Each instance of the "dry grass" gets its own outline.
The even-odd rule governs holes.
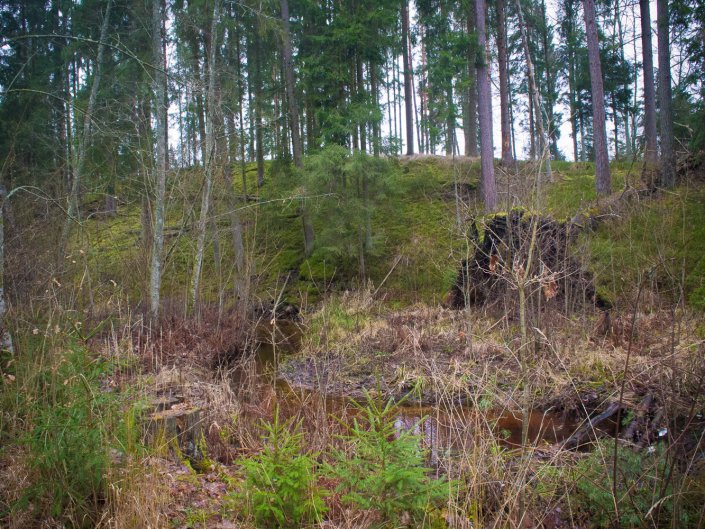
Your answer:
[[[131,459],[120,467],[112,468],[108,478],[108,497],[102,518],[95,529],[165,529],[170,527],[170,521],[167,515],[171,491],[159,471],[158,461],[150,458],[140,459]]]

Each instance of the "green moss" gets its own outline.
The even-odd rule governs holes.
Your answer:
[[[599,293],[608,299],[613,300],[633,291],[641,284],[655,293],[676,299],[684,292],[687,301],[694,307],[705,308],[705,259],[705,226],[702,221],[705,216],[705,191],[681,188],[658,199],[640,204],[621,218],[601,224],[596,233],[585,238],[589,251],[591,267],[595,275]]]
[[[442,300],[453,283],[460,261],[468,256],[468,241],[457,231],[454,192],[456,180],[464,193],[473,192],[479,179],[479,162],[453,162],[431,157],[404,162],[389,160],[380,163],[369,161],[375,172],[376,200],[371,213],[372,245],[365,255],[366,278],[378,286],[382,281],[387,301],[403,305],[416,302],[434,303]],[[245,228],[246,246],[257,280],[257,295],[268,296],[282,288],[283,277],[289,276],[285,298],[297,304],[304,296],[310,302],[331,289],[354,288],[360,279],[357,238],[335,236],[338,225],[361,222],[357,215],[335,218],[339,198],[335,192],[313,195],[304,203],[311,210],[316,234],[315,252],[304,260],[302,226],[299,214],[302,194],[306,195],[302,173],[287,165],[266,163],[265,186],[256,187],[257,165],[249,162],[245,167],[249,195],[257,195],[261,201],[240,203],[239,216]],[[591,266],[598,280],[598,294],[613,303],[654,265],[660,270],[655,279],[660,289],[670,280],[663,264],[655,261],[666,258],[673,270],[685,268],[685,287],[687,299],[692,305],[705,308],[705,261],[696,258],[703,249],[702,207],[697,207],[697,200],[673,196],[658,206],[635,211],[633,220],[607,223],[585,240],[592,254]],[[85,222],[69,259],[75,261],[75,284],[85,288],[89,276],[91,288],[109,299],[118,291],[128,296],[132,304],[143,300],[148,285],[149,253],[141,241],[141,207],[137,201],[122,207],[115,218],[93,217]],[[167,210],[162,297],[182,298],[188,295],[195,251],[202,168],[192,168],[171,176],[170,185],[174,189]],[[228,192],[242,193],[241,170],[237,167],[233,170],[232,190],[226,190],[221,181],[213,192],[212,214],[216,218],[221,268],[214,263],[215,250],[210,230],[201,280],[202,300],[217,301],[219,289],[230,291],[234,278],[234,260],[228,213],[232,205]],[[545,208],[557,218],[571,218],[579,211],[589,215],[595,203],[593,163],[554,162],[555,182],[545,188]],[[632,165],[623,162],[612,164],[613,190],[619,190],[633,171]],[[353,161],[353,172],[368,162],[357,156]],[[361,207],[348,199],[350,209]],[[482,222],[476,224],[482,237]],[[663,214],[670,220],[661,223]]]
[[[552,166],[554,173],[554,182],[547,187],[544,199],[544,206],[547,211],[560,219],[570,218],[578,212],[590,207],[597,199],[594,180],[595,172],[593,163],[585,162],[574,163],[564,162],[555,162]],[[630,168],[623,163],[613,163],[611,167],[612,183],[612,192],[622,189],[629,174]]]
[[[336,276],[341,276],[340,266],[341,262],[339,254],[332,248],[317,248],[311,256],[311,257],[303,261],[299,268],[300,277],[304,280],[308,281],[321,283],[322,285],[331,280]]]

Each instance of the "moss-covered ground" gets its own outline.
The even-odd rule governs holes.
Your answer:
[[[296,304],[312,304],[328,292],[353,288],[370,280],[394,307],[416,302],[438,303],[445,297],[468,250],[466,226],[456,226],[455,185],[460,191],[460,223],[479,216],[481,210],[475,203],[480,163],[431,157],[389,162],[369,206],[371,246],[365,250],[365,276],[361,273],[355,240],[335,235],[336,231],[354,230],[361,219],[346,216],[346,210],[360,206],[352,201],[343,201],[334,193],[306,191],[301,174],[279,164],[265,164],[265,184],[258,188],[255,164],[244,166],[249,201],[242,201],[243,183],[240,167],[235,169],[229,189],[224,181],[216,181],[202,280],[202,299],[214,303],[223,293],[227,304],[235,277],[229,210],[235,207],[243,224],[249,276],[257,295],[265,299],[281,299]],[[596,230],[583,234],[578,250],[593,273],[600,292],[612,301],[632,291],[643,282],[664,294],[683,298],[694,307],[705,307],[705,261],[705,225],[701,221],[705,213],[702,187],[684,185],[671,192],[626,205],[617,214],[601,221]],[[93,285],[126,292],[133,303],[144,302],[149,250],[145,247],[140,200],[123,202],[116,217],[95,216],[82,223],[73,258],[78,260],[77,272],[89,271]],[[198,168],[173,172],[170,176],[163,287],[165,299],[187,299],[191,280],[203,174]],[[554,182],[545,185],[542,196],[530,206],[563,221],[579,214],[591,215],[600,209],[594,190],[594,166],[590,163],[553,162]],[[619,194],[626,184],[637,185],[639,167],[623,162],[612,164],[613,190]],[[312,211],[313,228],[318,237],[311,257],[304,257],[302,224],[298,211],[303,203]],[[337,225],[333,217],[338,214],[344,219]]]

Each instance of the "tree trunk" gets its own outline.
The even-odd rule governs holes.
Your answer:
[[[571,129],[574,159],[575,163],[579,161],[578,142],[577,104],[576,90],[575,51],[571,43],[569,47],[567,61],[568,59],[568,79],[569,105]],[[570,18],[570,25],[567,38],[571,38],[570,36],[574,30],[573,25],[573,15],[572,13],[565,15]],[[570,1],[571,11],[573,4]]]
[[[216,73],[216,52],[218,44],[218,26],[220,15],[220,2],[216,0],[213,10],[213,15],[211,24],[209,58],[208,63],[207,105],[206,128],[206,158],[204,159],[205,177],[199,221],[198,225],[197,248],[192,278],[191,301],[193,310],[198,313],[200,278],[205,247],[211,197],[214,168],[217,156],[215,123],[216,125],[216,109],[217,105],[215,95]]]
[[[68,203],[67,217],[63,230],[60,243],[60,253],[64,253],[71,225],[79,216],[79,198],[80,188],[87,152],[91,137],[92,119],[101,80],[103,59],[109,24],[109,19],[112,2],[108,0],[101,28],[96,61],[88,104],[84,116],[83,128],[79,143],[76,159],[73,163],[74,168]]]
[[[368,65],[370,77],[370,85],[373,108],[379,109],[380,107],[379,103],[378,70],[377,65],[371,61]],[[375,115],[371,124],[372,132],[372,147],[373,155],[377,158],[380,154],[381,135],[380,126],[380,120]]]
[[[199,142],[201,157],[201,164],[205,166],[206,162],[207,154],[206,140],[205,107],[204,103],[202,85],[200,85],[201,75],[199,45],[197,35],[193,30],[190,35],[191,59],[191,66],[196,83],[195,90],[196,107],[199,136]]]
[[[665,188],[675,187],[675,145],[673,133],[673,118],[671,78],[669,8],[668,0],[657,0],[658,53],[658,73],[659,77],[658,90],[660,109],[659,119],[660,131],[661,155],[660,185]]]
[[[299,129],[299,116],[298,103],[295,91],[295,82],[293,66],[291,38],[290,35],[290,21],[288,0],[280,0],[281,14],[283,25],[283,47],[282,54],[285,77],[291,136],[293,151],[293,157],[295,166],[300,168],[303,164],[302,159],[303,151]]]
[[[415,79],[412,68],[411,74],[412,94],[414,114],[416,136],[419,146],[419,152],[423,152],[423,141],[420,123],[419,110],[417,102],[417,93],[415,87]]]
[[[241,222],[238,211],[238,203],[234,193],[232,178],[236,170],[237,150],[236,140],[237,136],[235,124],[234,113],[230,109],[228,117],[228,132],[229,138],[228,163],[223,165],[223,178],[229,200],[230,220],[231,224],[233,248],[235,259],[235,268],[239,278],[244,268],[244,251],[242,222]],[[246,200],[247,194],[245,189],[242,195]]]
[[[389,71],[389,58],[387,55],[385,58],[385,65],[384,84],[386,95],[386,111],[388,131],[388,139],[390,147],[393,145],[392,139],[394,138],[394,131],[392,123],[391,103]],[[396,154],[392,148],[392,154]]]
[[[163,61],[160,66],[166,72],[168,68],[167,42],[166,13],[166,0],[162,0],[162,9],[165,14],[162,21],[161,31],[162,51],[162,57]],[[165,137],[165,143],[167,151],[165,168],[168,171],[170,167],[169,152],[169,129],[168,126],[164,129],[163,133]],[[167,94],[167,107],[168,105],[168,79],[166,74],[163,79],[164,87],[164,93]]]
[[[451,79],[446,89],[447,106],[446,127],[446,156],[452,156],[454,152],[454,138],[455,126],[454,103],[452,84],[452,79]]]
[[[467,103],[467,120],[464,124],[465,148],[465,152],[466,156],[476,157],[478,154],[477,129],[477,84],[476,67],[478,52],[476,48],[478,42],[474,42],[469,46],[468,61],[468,80]],[[467,17],[467,33],[470,38],[475,34],[475,14],[474,7],[471,2],[471,6],[468,10]]]
[[[521,3],[517,0],[516,3],[518,20],[527,64],[527,73],[529,84],[529,90],[532,95],[532,100],[535,118],[534,119],[539,137],[541,154],[540,155],[540,160],[545,163],[546,173],[548,180],[552,181],[551,160],[551,155],[549,151],[548,139],[544,125],[541,107],[539,99],[539,94],[536,83],[533,61],[531,57],[527,30],[524,21]]]
[[[529,139],[530,143],[529,150],[529,160],[536,160],[536,136],[535,132],[536,128],[535,125],[534,94],[535,90],[530,82],[529,84],[527,73],[528,97],[529,128]]]
[[[502,140],[501,155],[501,162],[504,167],[509,168],[514,168],[514,162],[511,149],[511,131],[509,111],[509,85],[507,48],[506,35],[505,4],[504,0],[497,0],[496,4],[497,16],[497,41],[498,57],[501,123],[501,136]]]
[[[154,227],[152,235],[151,269],[150,278],[150,309],[152,317],[156,320],[159,313],[162,261],[163,240],[165,208],[166,168],[167,147],[164,129],[168,127],[167,114],[167,100],[164,82],[165,72],[158,66],[154,72],[152,87],[155,98],[154,104],[155,116],[155,133],[157,144],[154,180],[156,184],[154,204]],[[152,48],[154,65],[163,65],[161,34],[162,19],[161,0],[152,0]]]
[[[4,228],[5,206],[8,195],[5,187],[2,181],[2,175],[0,175],[0,351],[6,351],[12,354],[14,350],[11,334],[8,329],[6,318],[7,306],[4,285],[4,258],[5,254],[4,237]]]
[[[614,91],[613,90],[611,94],[612,112],[612,116],[614,128],[614,140],[615,160],[618,160],[620,155],[619,148],[619,137],[618,114],[618,107]]]
[[[656,108],[655,103],[656,98],[655,91],[653,61],[650,10],[649,0],[640,0],[641,29],[642,33],[641,37],[642,47],[644,89],[644,157],[643,180],[650,189],[655,186],[656,169],[658,161],[657,142]]]
[[[257,171],[257,184],[260,188],[264,183],[264,148],[263,127],[262,104],[263,96],[262,67],[262,48],[261,37],[259,34],[259,22],[255,23],[253,48],[254,54],[254,70],[253,74],[255,86],[254,102],[255,152]]]
[[[611,191],[611,179],[607,147],[606,120],[603,83],[594,0],[583,0],[584,14],[588,51],[589,68],[592,92],[593,114],[593,135],[596,173],[595,178],[595,188],[598,195],[608,195]]]
[[[240,161],[240,167],[242,186],[242,193],[246,198],[248,188],[246,175],[245,152],[245,136],[244,113],[244,97],[245,85],[243,81],[243,77],[241,60],[240,39],[240,24],[236,17],[236,28],[234,33],[235,37],[235,51],[236,55],[235,62],[237,66],[236,72],[237,76],[238,108],[239,141]],[[233,159],[231,157],[231,164]]]
[[[365,84],[362,61],[358,53],[355,58],[355,67],[357,98],[359,103],[364,103],[367,97],[365,90]],[[367,132],[366,128],[367,124],[366,120],[362,119],[359,122],[359,129],[360,149],[363,153],[367,151]]]
[[[627,64],[625,56],[625,47],[624,32],[622,22],[619,2],[615,2],[615,17],[617,29],[616,34],[617,32],[621,59],[624,64]],[[632,145],[630,132],[629,115],[629,107],[628,104],[624,107],[623,115],[625,134],[625,154],[628,159],[632,156]],[[623,84],[627,90],[629,87],[627,83]]]
[[[305,257],[309,257],[312,253],[314,248],[315,238],[312,222],[304,201],[303,199],[301,204],[300,214],[302,221],[302,225],[304,236],[304,253]]]
[[[404,84],[404,93],[406,117],[406,144],[407,146],[406,155],[414,155],[414,133],[413,102],[412,95],[413,89],[411,71],[412,71],[411,62],[411,56],[409,46],[409,15],[408,0],[403,0],[402,7],[402,18],[401,22],[402,28],[402,49]]]
[[[475,8],[478,44],[482,59],[477,65],[478,95],[478,103],[481,144],[481,184],[482,194],[486,211],[494,211],[497,206],[497,193],[494,170],[493,157],[492,97],[489,70],[489,59],[486,47],[486,11],[485,0],[475,0]]]
[[[552,61],[549,42],[549,23],[546,11],[545,0],[542,0],[541,4],[542,22],[542,43],[545,67],[546,83],[546,100],[545,102],[547,123],[545,125],[545,134],[549,152],[548,158],[549,164],[552,157],[558,158],[558,151],[555,122],[554,117],[555,93],[555,79],[557,74],[552,71]]]

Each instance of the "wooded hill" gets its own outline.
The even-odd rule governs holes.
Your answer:
[[[353,528],[702,527],[705,516],[705,366],[703,362],[705,291],[705,0],[604,1],[584,0],[362,0],[265,2],[209,0],[0,0],[0,527],[24,528]]]

